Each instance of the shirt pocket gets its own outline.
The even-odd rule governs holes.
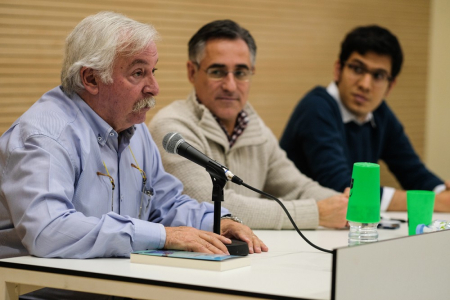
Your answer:
[[[148,188],[150,189],[145,189],[144,192],[139,192],[140,197],[139,202],[137,214],[138,218],[144,220],[148,220],[150,213],[150,209],[151,205],[150,204],[154,193],[153,188]]]

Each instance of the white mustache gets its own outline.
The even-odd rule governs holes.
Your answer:
[[[150,108],[150,109],[154,107],[156,103],[156,99],[153,97],[149,97],[142,99],[135,103],[133,107],[132,112],[138,112],[142,109],[146,108]]]

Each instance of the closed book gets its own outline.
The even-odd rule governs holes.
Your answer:
[[[136,263],[187,268],[216,271],[224,271],[243,267],[250,266],[251,262],[249,256],[239,256],[215,254],[210,254],[194,252],[170,250],[144,250],[130,253],[130,259],[131,263]]]

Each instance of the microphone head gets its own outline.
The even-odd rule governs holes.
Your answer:
[[[180,134],[176,132],[170,132],[164,136],[162,143],[163,144],[163,148],[169,153],[176,154],[178,146],[184,142],[186,142],[185,141],[181,135],[182,134]]]

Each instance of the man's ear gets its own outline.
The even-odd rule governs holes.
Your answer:
[[[389,82],[389,85],[385,94],[384,97],[385,98],[387,97],[396,84],[396,78],[393,79],[393,80]]]
[[[189,60],[187,63],[187,73],[189,81],[193,84],[194,84],[195,75],[198,70],[198,69],[197,65],[193,62]]]
[[[333,72],[333,81],[337,83],[338,82],[340,81],[342,70],[342,65],[340,63],[339,59],[335,62]]]
[[[97,78],[95,74],[93,69],[85,67],[82,67],[80,71],[80,75],[84,86],[86,91],[90,94],[93,95],[97,95],[98,93],[98,85]]]

